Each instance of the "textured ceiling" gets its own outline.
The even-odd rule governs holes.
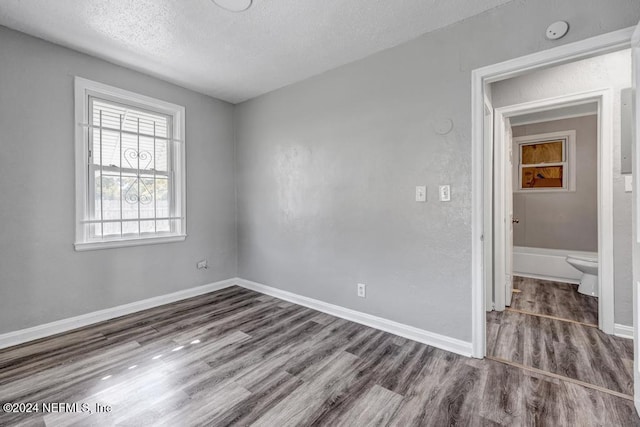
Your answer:
[[[161,78],[203,93],[235,103],[251,98],[369,55],[505,3],[510,0],[256,0],[248,12],[234,13],[219,8],[209,0],[3,0],[0,4],[0,24]]]

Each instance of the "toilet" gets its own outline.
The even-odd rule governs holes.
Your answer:
[[[598,296],[598,260],[597,256],[570,254],[566,257],[566,262],[583,273],[582,274],[578,291],[583,294],[596,297]]]

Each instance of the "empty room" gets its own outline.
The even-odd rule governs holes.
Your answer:
[[[491,426],[640,426],[640,376],[638,326],[640,311],[640,198],[637,193],[640,158],[640,3],[636,0],[429,0],[388,1],[236,0],[2,0],[0,10],[0,426],[310,426]]]

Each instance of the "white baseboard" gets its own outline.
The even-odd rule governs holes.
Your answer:
[[[393,321],[310,298],[244,279],[237,279],[237,285],[249,289],[322,312],[396,335],[415,341],[465,356],[470,357],[472,353],[472,343],[431,332]]]
[[[3,334],[0,334],[0,349],[20,344],[97,323],[170,303],[230,287],[236,284],[237,279],[229,279],[184,290],[106,309],[97,311],[28,328]]]
[[[234,278],[147,299],[123,305],[86,314],[0,335],[0,349],[5,348],[57,334],[144,310],[215,291],[236,285],[338,317],[448,351],[469,357],[472,353],[472,344],[468,342],[424,330],[386,319],[306,297],[261,284],[239,278]]]
[[[630,339],[633,339],[634,331],[634,330],[633,326],[630,326],[618,324],[614,324],[614,335],[618,337]]]

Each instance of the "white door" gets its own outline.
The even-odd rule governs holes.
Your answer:
[[[512,220],[513,213],[512,176],[512,137],[510,121],[498,109],[494,113],[494,177],[493,181],[494,207],[494,241],[494,290],[495,310],[500,311],[511,304],[512,288],[513,233]]]
[[[633,273],[634,331],[634,397],[636,409],[640,415],[640,325],[640,303],[638,300],[640,296],[640,257],[640,140],[640,24],[638,24],[632,38],[633,66],[633,80],[635,101],[634,104],[634,120],[635,130],[633,170],[634,182],[633,190],[635,235],[633,241],[633,263],[634,269]]]
[[[506,145],[507,154],[506,156],[504,178],[505,176],[505,219],[506,223],[505,244],[505,306],[511,306],[513,286],[513,225],[514,221],[513,214],[513,182],[512,178],[513,164],[513,139],[512,130],[509,119],[507,118],[504,125],[505,136],[504,141]]]

